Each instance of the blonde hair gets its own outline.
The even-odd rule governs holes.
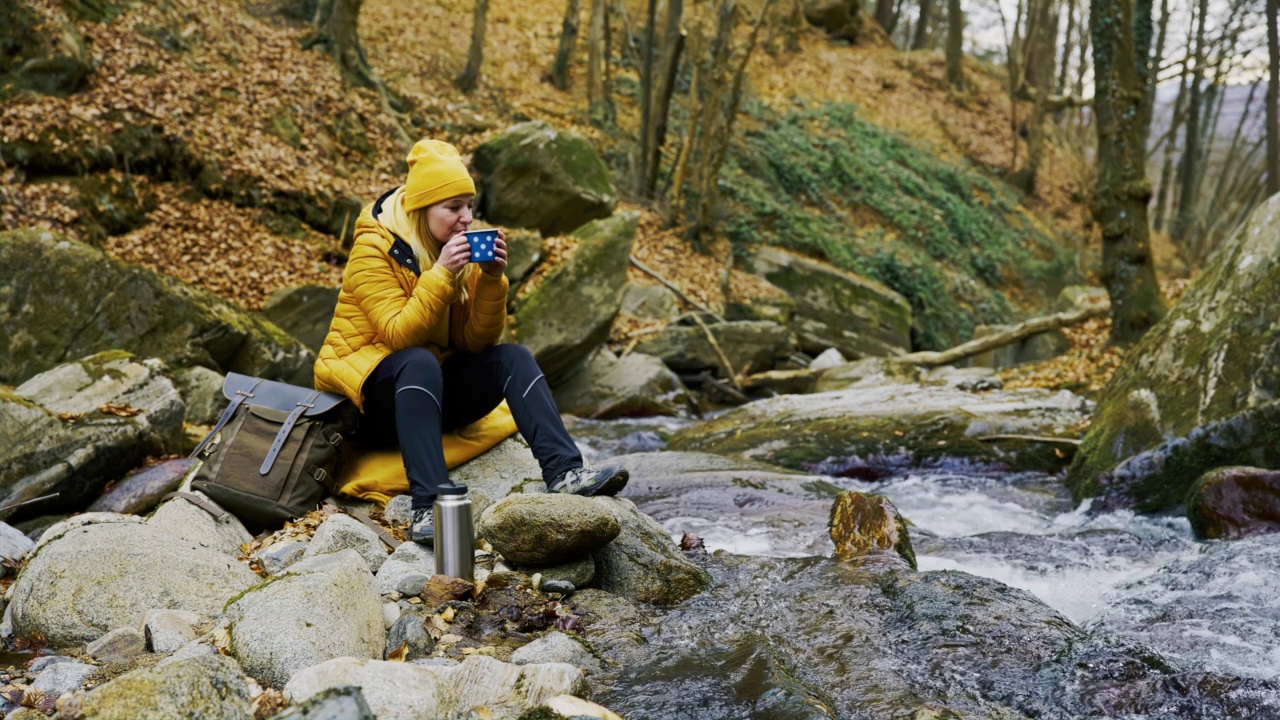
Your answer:
[[[429,229],[428,220],[428,206],[407,212],[413,231],[408,241],[414,252],[420,266],[424,272],[437,262],[440,249],[444,242],[433,237]],[[475,271],[472,263],[467,263],[458,273],[458,283],[459,289],[458,302],[465,303],[469,300],[467,286],[468,274]]]

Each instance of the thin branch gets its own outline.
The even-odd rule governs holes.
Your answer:
[[[648,267],[632,254],[629,258],[631,264],[657,280],[669,289],[676,293],[680,298],[690,305],[710,315],[719,322],[725,322],[724,318],[719,315],[703,304],[691,297],[656,271]]]

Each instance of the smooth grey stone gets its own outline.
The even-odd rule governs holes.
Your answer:
[[[86,646],[86,653],[100,662],[111,663],[128,663],[146,651],[146,641],[142,632],[132,627],[114,629]]]
[[[308,542],[293,540],[275,543],[258,552],[258,561],[263,570],[269,575],[276,575],[291,565],[303,558],[308,548]]]
[[[539,587],[542,593],[558,593],[567,595],[573,593],[576,589],[573,583],[565,580],[544,580]]]
[[[56,698],[67,692],[72,692],[81,689],[84,683],[92,674],[98,670],[97,666],[80,662],[62,662],[53,665],[39,673],[31,687],[49,696]]]
[[[403,596],[410,597],[419,595],[430,577],[423,574],[412,574],[400,580],[396,587],[397,591]]]

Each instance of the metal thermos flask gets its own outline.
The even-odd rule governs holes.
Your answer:
[[[474,570],[475,544],[471,502],[466,485],[445,485],[438,488],[438,493],[434,508],[434,557],[437,574],[474,581]]]

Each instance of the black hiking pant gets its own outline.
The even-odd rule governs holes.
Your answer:
[[[450,483],[442,446],[442,434],[480,420],[506,399],[518,429],[540,465],[544,480],[549,481],[567,470],[583,466],[582,457],[561,419],[545,377],[527,347],[514,344],[494,345],[476,354],[455,353],[440,363],[428,349],[417,347],[397,351],[382,361],[364,383],[364,414],[357,439],[366,444],[383,447],[398,445],[403,457],[414,509],[429,508],[435,501],[439,485]]]

